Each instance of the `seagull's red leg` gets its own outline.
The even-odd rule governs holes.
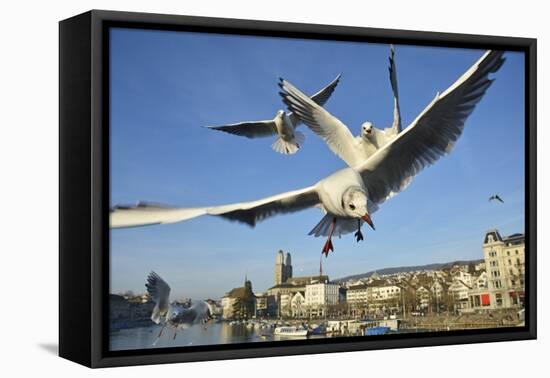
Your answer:
[[[174,334],[173,339],[174,341],[176,339],[177,331],[177,326],[174,330]]]
[[[331,240],[334,230],[336,223],[336,217],[334,217],[332,223],[329,233],[328,238],[322,250],[322,252],[327,258],[330,251],[334,251],[333,245]]]

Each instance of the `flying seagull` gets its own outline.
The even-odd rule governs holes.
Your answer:
[[[162,327],[153,345],[156,345],[164,330],[168,326],[174,328],[174,332],[173,339],[175,339],[177,334],[178,329],[188,328],[195,324],[203,324],[210,320],[212,313],[211,305],[204,301],[196,301],[190,307],[186,307],[175,304],[171,304],[169,298],[171,287],[156,273],[152,271],[148,276],[146,284],[147,291],[150,297],[155,303],[151,317],[151,320],[157,324],[163,323]]]
[[[394,99],[393,122],[391,126],[383,130],[375,127],[372,122],[367,121],[362,124],[360,135],[355,138],[345,125],[335,118],[328,122],[320,122],[311,117],[313,113],[323,114],[322,107],[304,100],[305,95],[287,81],[280,79],[279,87],[283,90],[280,94],[290,111],[326,142],[330,149],[347,163],[351,167],[361,164],[378,150],[395,138],[402,131],[397,79],[397,71],[395,61],[395,47],[390,44],[389,68],[389,77]]]
[[[489,201],[498,201],[502,203],[504,203],[504,202],[500,196],[496,194],[494,195],[492,195],[489,199]]]
[[[394,138],[402,131],[401,118],[397,79],[397,70],[395,62],[395,48],[393,44],[390,47],[389,65],[388,67],[390,82],[394,98],[393,121],[392,125],[384,130],[374,127],[373,123],[369,121],[364,122],[361,127],[361,134],[357,139],[362,143],[364,158],[368,158],[375,151],[391,141]]]
[[[374,228],[371,216],[386,199],[404,189],[416,174],[450,152],[463,131],[465,122],[492,83],[488,76],[498,70],[504,61],[503,52],[487,51],[474,65],[443,93],[437,95],[432,101],[404,131],[361,164],[339,170],[311,186],[253,201],[220,206],[185,208],[169,208],[143,204],[128,208],[116,208],[111,211],[110,224],[112,228],[180,222],[204,215],[214,215],[253,226],[258,222],[275,215],[291,213],[318,206],[327,213],[309,234],[328,237],[321,251],[327,256],[329,252],[334,250],[331,239],[333,235],[338,236],[356,231],[357,240],[362,239],[361,228],[364,221]],[[297,97],[289,96],[288,100],[297,106],[308,121],[322,129],[343,124],[323,108],[318,108],[311,99],[301,96]],[[347,149],[343,147],[336,150],[342,156],[347,156]]]
[[[221,126],[208,126],[208,128],[250,138],[266,137],[273,135],[279,135],[272,147],[274,151],[284,154],[293,154],[297,152],[303,143],[305,138],[304,134],[296,130],[297,126],[301,123],[300,119],[294,114],[279,110],[276,114],[275,118],[268,120],[243,122]],[[341,75],[338,75],[332,82],[311,97],[314,102],[322,106],[326,103],[334,91],[339,82]]]

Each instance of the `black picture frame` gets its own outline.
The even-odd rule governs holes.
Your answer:
[[[535,339],[536,333],[536,39],[335,26],[122,12],[93,10],[59,22],[59,97],[60,157],[59,291],[59,356],[90,367],[102,367],[289,355],[456,344]],[[114,26],[166,30],[177,30],[215,33],[371,42],[494,49],[525,52],[525,82],[525,155],[526,250],[526,268],[525,327],[459,331],[370,337],[366,339],[347,338],[321,339],[314,342],[289,342],[236,344],[114,352],[108,350],[108,331],[109,243],[109,147],[109,75],[108,69],[109,48],[108,29]]]

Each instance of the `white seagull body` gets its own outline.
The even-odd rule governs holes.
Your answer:
[[[317,206],[322,207],[327,213],[309,234],[316,236],[329,236],[322,250],[326,255],[332,249],[331,236],[345,234],[357,230],[356,235],[358,241],[362,239],[360,228],[364,221],[373,226],[370,216],[390,196],[403,190],[420,171],[451,151],[454,144],[461,135],[466,120],[491,84],[489,74],[497,71],[504,62],[502,52],[488,51],[446,91],[436,97],[404,131],[362,163],[356,161],[349,154],[349,145],[332,144],[335,152],[345,160],[356,163],[325,178],[312,186],[276,195],[255,201],[219,206],[191,208],[172,208],[140,203],[132,207],[116,207],[112,210],[110,220],[112,228],[179,222],[203,215],[214,215],[253,226],[258,222],[275,215],[295,212]],[[288,96],[287,100],[293,103],[307,121],[321,130],[325,130],[342,123],[308,98]],[[282,81],[283,87],[291,88],[287,81]],[[340,127],[336,130],[349,130]]]
[[[372,123],[367,121],[362,124],[360,136],[354,137],[346,125],[326,111],[322,107],[308,100],[307,96],[294,86],[282,78],[278,86],[283,90],[280,94],[290,111],[294,114],[314,132],[325,141],[331,150],[351,167],[360,165],[381,148],[392,141],[402,131],[397,81],[397,74],[394,55],[396,50],[390,44],[389,71],[390,81],[394,98],[394,118],[392,126],[383,130],[374,127]]]
[[[293,113],[286,113],[282,110],[279,110],[274,118],[269,120],[255,121],[249,121],[221,126],[208,126],[208,128],[250,138],[254,138],[265,137],[273,135],[279,135],[272,147],[274,151],[284,154],[293,154],[297,152],[303,143],[305,138],[304,134],[295,130],[301,123],[300,119]],[[326,103],[334,91],[339,82],[341,75],[338,75],[334,80],[311,97],[314,102],[322,106]]]
[[[153,346],[157,343],[165,327],[169,326],[174,328],[174,339],[178,329],[188,328],[195,324],[203,324],[210,320],[212,314],[212,310],[209,304],[204,301],[196,301],[190,307],[186,307],[179,305],[170,303],[169,295],[171,290],[169,285],[155,272],[151,272],[147,278],[146,288],[151,299],[156,303],[151,316],[151,320],[157,324],[164,323]]]

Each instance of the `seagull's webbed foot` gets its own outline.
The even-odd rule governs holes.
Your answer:
[[[334,248],[332,243],[331,238],[328,238],[326,242],[323,247],[322,252],[327,258],[328,256],[328,255],[330,251],[334,251]]]
[[[358,220],[358,227],[357,232],[353,235],[356,237],[356,241],[358,242],[365,239],[364,238],[363,235],[361,231],[361,222],[362,221]]]

